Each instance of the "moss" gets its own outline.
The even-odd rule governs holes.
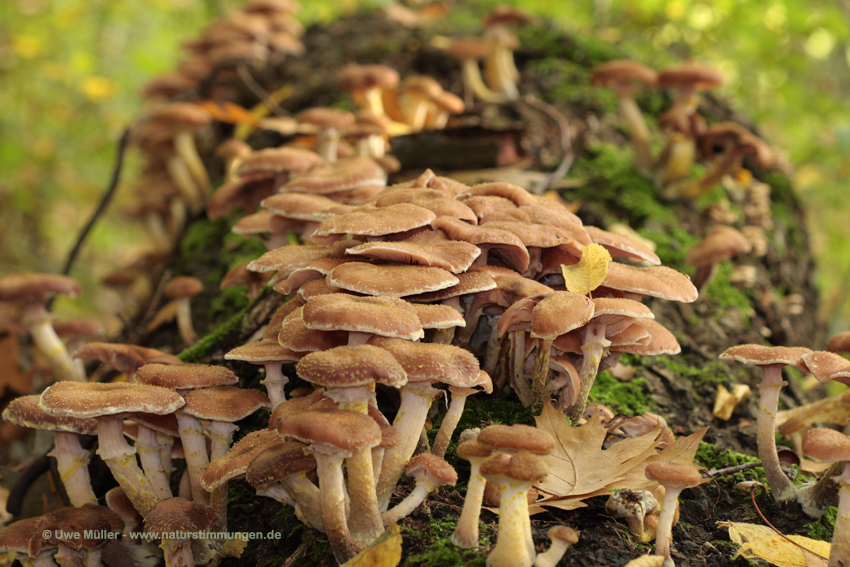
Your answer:
[[[638,365],[649,366],[654,363],[660,364],[681,377],[689,378],[692,383],[697,387],[709,384],[726,384],[732,381],[727,368],[724,364],[718,361],[711,361],[704,363],[700,367],[690,366],[682,362],[681,357],[676,357],[665,355],[650,357],[632,357],[627,359]]]
[[[457,524],[457,520],[449,515],[442,518],[431,517],[426,527],[420,530],[410,528],[406,526],[402,526],[402,533],[411,537],[416,541],[424,544],[425,549],[421,552],[409,555],[403,560],[402,565],[411,567],[415,566],[426,565],[433,567],[452,567],[462,565],[468,567],[485,566],[486,556],[478,550],[467,550],[459,548],[451,543],[451,538]],[[482,537],[482,547],[490,546],[489,538],[486,534],[486,526],[481,523]]]
[[[729,310],[737,310],[741,312],[745,330],[749,330],[750,322],[749,314],[755,299],[748,297],[747,292],[739,289],[730,283],[729,279],[735,268],[731,261],[721,262],[714,277],[706,286],[700,295],[703,301],[707,303],[714,319],[721,317]]]
[[[616,412],[632,415],[639,415],[652,409],[649,401],[646,397],[643,388],[646,382],[645,378],[636,378],[622,383],[612,376],[610,372],[604,371],[598,375],[590,392],[589,401],[605,405]]]
[[[729,450],[721,450],[716,446],[705,442],[701,442],[696,454],[695,460],[702,465],[710,469],[721,469],[751,463],[760,462],[758,458],[746,455]],[[762,467],[756,467],[735,473],[723,478],[732,478],[736,482],[742,482],[750,480],[756,480],[766,485],[767,483]]]
[[[831,505],[824,515],[817,520],[804,526],[804,529],[808,537],[812,539],[831,542],[834,532],[837,513],[837,507]]]
[[[242,328],[242,324],[247,314],[256,301],[256,300],[240,310],[213,331],[202,338],[194,345],[185,349],[177,355],[182,361],[187,363],[198,362],[207,354],[223,342],[226,337]]]

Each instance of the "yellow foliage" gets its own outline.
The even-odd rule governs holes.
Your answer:
[[[582,248],[582,256],[578,264],[567,266],[562,264],[562,270],[567,290],[571,292],[586,295],[601,285],[608,273],[608,262],[612,261],[610,253],[601,245],[593,243]]]
[[[765,526],[744,523],[730,522],[718,522],[718,527],[727,528],[732,541],[741,545],[737,555],[750,559],[761,559],[779,567],[827,567],[831,545],[827,542],[819,541],[796,535],[787,536],[788,539],[776,534],[772,529]],[[794,543],[788,542],[790,538]]]
[[[84,77],[79,88],[84,96],[93,102],[100,102],[114,97],[116,92],[116,86],[112,81],[103,77],[95,76]]]
[[[395,567],[400,563],[402,554],[402,540],[398,524],[392,523],[377,541],[372,545],[359,553],[349,561],[342,565],[342,567]]]

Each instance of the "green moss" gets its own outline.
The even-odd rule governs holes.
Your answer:
[[[745,330],[749,330],[750,320],[749,313],[755,298],[748,297],[747,292],[739,289],[730,283],[729,279],[734,269],[734,265],[727,261],[721,263],[714,277],[701,292],[701,300],[707,302],[711,313],[716,320],[729,310],[737,310],[741,312]]]
[[[832,541],[837,513],[837,507],[831,505],[824,515],[817,520],[804,526],[804,529],[808,537],[812,539],[830,542]]]
[[[710,361],[699,367],[690,366],[682,362],[682,358],[665,355],[652,357],[624,357],[624,364],[631,364],[649,366],[654,363],[661,364],[679,376],[688,378],[696,386],[702,386],[708,384],[727,384],[733,380],[724,364],[718,361]]]
[[[250,309],[262,295],[241,309],[219,326],[213,331],[202,338],[194,345],[183,350],[177,355],[182,361],[187,363],[198,362],[208,353],[219,345],[227,336],[240,330],[247,314]]]
[[[450,567],[459,566],[472,567],[485,565],[486,556],[478,550],[467,550],[459,548],[451,543],[451,538],[457,524],[456,519],[450,516],[436,518],[432,516],[427,526],[421,530],[416,530],[403,526],[402,532],[411,536],[418,542],[422,542],[426,548],[422,552],[409,555],[403,563],[404,566],[414,566],[427,565],[431,567]],[[489,538],[486,534],[487,525],[481,524],[482,546],[490,546]]]
[[[729,450],[721,450],[716,446],[702,441],[694,459],[700,464],[710,469],[721,469],[740,465],[750,463],[760,462],[758,458],[746,455]],[[756,467],[735,473],[724,478],[732,478],[737,482],[742,482],[750,480],[755,480],[767,485],[767,482],[762,467]]]
[[[622,383],[612,376],[610,372],[604,371],[598,375],[590,392],[589,401],[605,405],[614,411],[630,415],[639,415],[652,409],[649,401],[646,397],[643,388],[646,381],[644,378],[636,378]]]

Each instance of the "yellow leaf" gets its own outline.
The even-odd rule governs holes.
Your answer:
[[[770,537],[760,539],[743,545],[737,554],[748,559],[761,559],[779,567],[827,567],[831,545],[827,542],[819,541],[796,535],[791,535],[786,537],[813,553],[806,553],[798,547],[779,535],[774,534]]]
[[[375,543],[361,552],[340,567],[395,567],[400,563],[402,554],[402,539],[398,525],[393,522]]]
[[[652,555],[645,555],[631,561],[627,563],[625,567],[660,567],[663,565],[665,558],[664,556]]]
[[[582,248],[582,256],[578,264],[567,266],[562,264],[562,271],[568,291],[586,295],[601,285],[608,273],[608,262],[612,261],[610,253],[601,245],[594,243]]]
[[[112,98],[115,94],[116,90],[115,84],[107,78],[96,76],[90,76],[83,79],[79,89],[90,101],[97,102]]]
[[[248,544],[248,540],[237,536],[236,538],[226,541],[219,553],[220,557],[229,557],[240,558]]]
[[[776,535],[775,531],[766,526],[754,524],[734,522],[717,522],[718,528],[723,528],[728,529],[730,540],[735,543],[740,545]]]

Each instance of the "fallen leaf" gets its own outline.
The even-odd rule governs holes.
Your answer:
[[[742,546],[735,557],[742,556],[748,559],[761,559],[779,567],[827,567],[831,545],[827,542],[819,541],[796,535],[786,536],[798,545],[794,545],[767,526],[735,522],[717,522],[718,527],[729,529],[730,540]]]
[[[226,541],[219,552],[220,557],[228,557],[241,558],[241,556],[248,544],[248,539],[244,539],[239,537]]]
[[[586,295],[601,285],[608,273],[608,262],[612,261],[610,253],[602,246],[594,242],[582,248],[582,257],[578,263],[570,266],[562,265],[562,271],[567,290],[571,292]]]
[[[746,385],[736,385],[730,393],[723,385],[717,385],[717,394],[712,414],[720,420],[728,421],[738,404],[748,398],[751,393],[750,387]]]
[[[362,551],[350,560],[340,567],[395,567],[400,563],[402,554],[402,540],[398,524],[392,523],[387,529],[373,544]]]
[[[834,396],[777,413],[776,424],[777,428],[790,419],[797,419],[809,427],[817,422],[822,423],[830,423],[844,426],[850,419],[850,394],[845,392],[840,395]]]
[[[625,567],[660,567],[663,565],[665,558],[664,556],[652,555],[644,555],[627,563]]]
[[[613,488],[632,488],[622,484],[630,471],[654,455],[661,431],[660,425],[649,433],[642,436],[621,441],[606,450],[601,449],[607,433],[599,419],[591,418],[581,427],[571,427],[563,413],[552,406],[548,401],[540,415],[535,418],[537,427],[552,434],[556,441],[555,451],[543,457],[550,469],[550,474],[540,485],[546,492],[554,495],[537,503],[536,511],[540,512],[539,506],[555,507],[569,510],[584,506],[581,501],[594,496],[607,494]],[[651,483],[643,476],[643,484]]]
[[[735,522],[717,522],[717,528],[728,529],[730,540],[739,545],[776,535],[774,530],[766,526],[754,524]]]

